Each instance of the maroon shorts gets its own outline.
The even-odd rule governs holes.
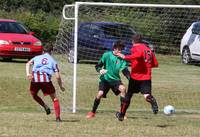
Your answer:
[[[55,89],[51,81],[49,82],[31,82],[30,89],[30,91],[32,95],[36,95],[40,89],[41,89],[43,93],[45,96],[48,95],[55,93]]]

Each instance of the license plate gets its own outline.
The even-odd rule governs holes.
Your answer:
[[[15,49],[13,50],[17,51],[30,52],[30,48],[23,48],[15,47]]]

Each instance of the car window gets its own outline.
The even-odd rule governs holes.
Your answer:
[[[87,38],[90,33],[90,24],[85,24],[87,25],[83,24],[85,25],[81,25],[79,29],[79,35],[83,36],[81,37],[87,36]]]
[[[92,37],[97,38],[103,38],[104,36],[101,29],[98,25],[92,24],[91,25],[91,29],[90,27],[91,31],[90,33]]]
[[[79,30],[79,34],[82,36],[92,37],[97,38],[102,38],[103,36],[101,29],[95,24],[85,24],[87,25],[83,24],[85,25],[80,26]]]
[[[131,39],[132,37],[135,33],[132,29],[127,26],[123,25],[107,25],[100,27],[104,30],[105,36],[105,37],[110,38],[114,38],[127,39]]]
[[[23,34],[27,34],[27,30],[26,29],[22,24],[14,22],[0,22],[0,32],[3,33],[14,33]]]
[[[192,32],[194,34],[200,35],[200,23],[196,23],[193,25]]]

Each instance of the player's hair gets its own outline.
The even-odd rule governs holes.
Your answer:
[[[52,49],[53,51],[53,47],[52,43],[46,43],[43,48],[43,51],[49,53],[51,53]]]
[[[134,42],[134,43],[138,43],[142,42],[142,35],[138,34],[137,34],[135,35],[134,35],[132,39]]]
[[[113,49],[119,49],[123,50],[125,46],[124,42],[120,40],[119,40],[115,42],[113,46]]]

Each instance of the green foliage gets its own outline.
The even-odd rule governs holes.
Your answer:
[[[31,13],[30,11],[23,11],[22,13],[22,10],[18,10],[16,11],[8,12],[4,11],[0,11],[0,17],[2,18],[6,18],[18,20],[20,22],[21,22],[27,26],[30,30],[31,31],[35,32],[36,37],[37,37],[44,42],[49,41],[47,42],[54,41],[55,41],[55,38],[58,32],[60,20],[60,17],[55,17],[54,15],[43,12],[45,11],[40,10],[35,13]]]
[[[62,13],[62,9],[65,4],[70,4],[75,2],[75,0],[15,0],[4,0],[6,1],[0,0],[0,18],[4,18],[15,19],[25,24],[30,30],[34,32],[37,37],[43,41],[55,41],[55,38],[58,32],[59,26],[61,19]],[[101,20],[107,21],[106,20],[117,22],[122,22],[127,23],[133,26],[137,26],[136,22],[140,22],[140,27],[134,28],[139,32],[143,33],[147,37],[153,41],[158,41],[167,40],[160,37],[159,33],[164,28],[164,32],[169,32],[174,35],[177,35],[174,30],[178,30],[180,26],[182,26],[181,30],[185,30],[188,26],[190,22],[186,23],[182,22],[181,18],[176,18],[176,14],[173,12],[160,15],[158,12],[156,15],[154,11],[143,11],[135,13],[134,11],[132,12],[125,10],[121,10],[120,14],[117,10],[111,12],[115,12],[116,16],[114,17],[106,16],[110,13],[105,13],[108,11],[103,11],[99,10],[95,7],[98,11],[93,12],[89,18],[94,18],[92,19],[96,21]],[[200,5],[200,0],[174,0],[170,1],[164,0],[133,0],[135,1],[127,0],[88,0],[90,1],[98,2],[133,3],[142,3],[165,4],[179,4]],[[172,38],[171,35],[170,35],[164,37],[171,41],[173,47],[177,46],[180,41],[177,41]],[[187,15],[182,18],[186,18],[189,20],[194,21],[199,19],[194,17],[192,12],[188,12]],[[173,20],[172,22],[167,20],[167,18],[164,20],[160,20],[170,15]],[[82,20],[91,20],[86,16],[82,15]],[[143,20],[146,18],[151,18],[152,16],[155,20]],[[135,18],[131,20],[126,17],[131,16]],[[180,38],[184,32],[177,34]],[[79,0],[83,2],[87,0]],[[155,25],[158,27],[150,27]],[[162,9],[161,12],[165,12]],[[120,18],[116,17],[120,15]],[[151,32],[147,31],[151,29]],[[171,27],[168,26],[175,26]]]

